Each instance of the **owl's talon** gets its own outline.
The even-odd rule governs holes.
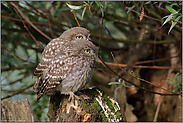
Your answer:
[[[67,103],[66,110],[67,115],[70,111],[70,110],[72,103]]]
[[[80,97],[81,97],[85,100],[90,100],[90,97],[89,97],[81,92],[77,92],[78,95],[79,93]]]
[[[76,110],[78,106],[78,103],[76,99],[75,101],[75,98],[80,99],[80,97],[76,96],[74,93],[70,92],[70,97],[69,95],[68,102],[66,108],[66,113],[69,113],[70,111],[71,106],[72,107]]]
[[[86,100],[90,100],[90,97],[89,97],[85,95],[84,96],[85,101]]]
[[[76,97],[79,101],[80,99],[80,97],[76,95],[72,92],[68,92],[70,93],[69,99],[68,97],[68,102],[71,102],[72,101],[73,103]]]

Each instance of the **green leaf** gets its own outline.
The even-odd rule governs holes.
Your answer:
[[[154,5],[159,2],[153,2]]]
[[[99,1],[95,1],[95,3],[102,7],[103,7],[103,4]]]
[[[128,13],[138,5],[140,3],[137,3],[131,7],[127,12]]]
[[[93,1],[91,1],[90,4],[91,5],[95,2]]]
[[[112,82],[108,83],[108,85],[117,84],[122,84],[119,82]]]
[[[172,81],[168,80],[167,80],[168,83],[172,85],[176,84]]]
[[[174,15],[170,14],[167,19],[166,19],[162,25],[162,26],[168,22],[169,21],[170,21],[173,16]]]
[[[50,9],[51,5],[52,6],[53,1],[49,2],[46,2],[46,8],[47,10]]]
[[[175,5],[176,5],[178,4],[174,3],[169,6],[173,7]]]
[[[165,7],[170,11],[170,12],[174,14],[179,13],[177,11],[172,8],[168,6]]]
[[[125,83],[125,81],[123,81],[122,84],[124,87],[130,88],[130,86],[127,86]]]
[[[158,6],[160,7],[162,4],[162,2],[160,2]]]
[[[173,88],[173,92],[175,92],[178,88],[178,86],[177,86]]]
[[[122,85],[118,87],[115,89],[117,90],[122,87]]]
[[[168,32],[169,35],[170,32],[176,24],[176,23],[178,23],[173,21],[171,26]],[[175,20],[179,20],[181,17],[182,16],[178,16]]]
[[[60,6],[61,2],[60,1],[57,1],[56,5],[57,4],[56,8],[57,10]]]
[[[164,19],[170,16],[168,15],[166,16],[165,16],[161,19]]]
[[[168,32],[169,35],[170,32],[176,24],[178,22],[172,22],[171,26]]]
[[[179,74],[179,73],[180,72],[176,73],[174,77],[174,81],[176,81],[176,79]]]
[[[83,10],[82,15],[82,21],[84,16],[84,15],[87,7],[86,6]]]
[[[83,6],[78,6],[70,5],[67,3],[66,3],[68,7],[74,10],[77,10],[83,8]]]
[[[170,80],[174,82],[175,81],[171,78],[167,78]]]
[[[124,82],[123,80],[122,85],[127,86],[125,84],[125,80]]]
[[[139,6],[140,10],[142,8],[143,4],[143,2],[141,2],[141,4]]]
[[[144,4],[148,4],[152,2],[150,1],[149,1]]]
[[[182,77],[181,75],[179,81],[178,79],[178,84],[182,86]]]

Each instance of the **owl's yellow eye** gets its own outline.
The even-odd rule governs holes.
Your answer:
[[[84,52],[89,53],[90,53],[90,49],[85,49]]]
[[[82,39],[84,37],[82,36],[76,36],[77,39]]]

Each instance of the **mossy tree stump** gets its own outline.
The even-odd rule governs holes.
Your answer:
[[[120,108],[117,102],[113,99],[108,96],[98,88],[91,88],[93,89],[88,89],[82,90],[76,93],[75,94],[80,98],[75,100],[75,104],[72,104],[68,114],[66,111],[66,107],[68,103],[68,100],[69,96],[64,95],[60,95],[60,93],[58,92],[54,95],[52,95],[50,99],[49,110],[47,114],[51,122],[116,122],[123,121],[122,115],[119,112]]]

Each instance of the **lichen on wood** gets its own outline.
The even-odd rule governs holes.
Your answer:
[[[111,98],[108,96],[98,88],[91,88],[89,89],[85,89],[75,93],[79,98],[80,99],[77,99],[73,102],[71,104],[71,108],[69,109],[69,113],[67,113],[66,109],[68,102],[67,103],[68,99],[69,96],[65,95],[60,95],[60,93],[56,93],[56,94],[51,96],[50,101],[49,110],[47,114],[51,122],[116,122],[123,121],[122,115],[120,114],[119,110],[120,108],[117,102],[112,98]],[[57,107],[58,108],[53,108],[53,107]]]

